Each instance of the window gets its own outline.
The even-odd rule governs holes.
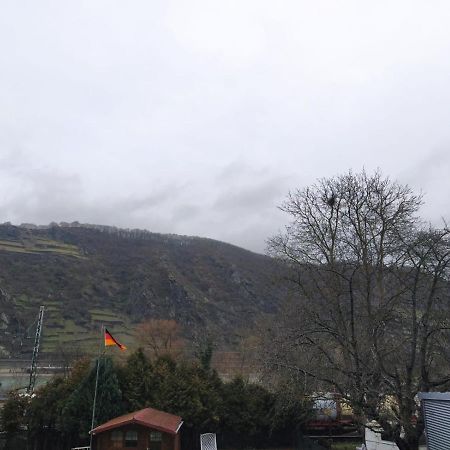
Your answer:
[[[118,430],[113,430],[110,435],[111,445],[112,449],[121,449],[123,444],[123,435],[122,431]]]
[[[162,441],[162,433],[158,432],[150,432],[150,441],[153,442],[158,442]]]
[[[161,450],[162,446],[162,433],[160,432],[153,431],[151,432],[150,433],[150,450]]]
[[[111,440],[114,441],[122,441],[123,437],[123,435],[122,431],[116,430],[115,430],[111,432]]]
[[[125,447],[137,447],[138,439],[138,432],[135,430],[130,430],[125,433]]]

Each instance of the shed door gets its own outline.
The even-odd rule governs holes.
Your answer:
[[[162,450],[162,433],[160,432],[155,431],[151,431],[149,437],[149,450]]]

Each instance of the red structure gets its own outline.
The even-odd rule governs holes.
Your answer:
[[[99,426],[92,430],[93,438],[93,446],[92,450],[123,450],[127,449],[144,450],[180,450],[180,436],[179,431],[183,423],[181,417],[150,408],[147,408],[142,410],[127,414],[113,419]]]

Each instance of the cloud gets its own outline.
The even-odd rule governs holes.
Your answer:
[[[239,211],[241,212],[250,209],[258,212],[258,214],[263,215],[267,207],[272,207],[280,198],[286,194],[286,180],[279,177],[266,180],[260,180],[248,177],[245,184],[235,185],[220,193],[213,207],[217,211],[231,211],[233,214]]]
[[[424,204],[421,211],[423,216],[435,225],[442,225],[442,218],[448,222],[450,215],[450,206],[448,201],[448,197],[450,193],[450,185],[445,182],[450,172],[450,145],[435,149],[403,172],[400,176],[401,181],[407,183],[417,192],[422,192],[424,199]]]
[[[383,1],[370,4],[353,0],[338,5],[331,0],[308,2],[289,0],[278,4],[265,0],[219,2],[214,0],[135,2],[130,6],[116,0],[81,1],[65,5],[44,0],[37,5],[6,1],[0,19],[1,84],[0,90],[0,203],[3,219],[18,222],[80,221],[212,237],[264,251],[265,239],[276,232],[286,219],[276,208],[289,190],[310,184],[318,178],[353,170],[381,168],[384,173],[427,192],[423,215],[430,221],[448,213],[447,195],[450,190],[448,153],[450,102],[450,31],[446,19],[450,11],[449,2],[421,3]]]

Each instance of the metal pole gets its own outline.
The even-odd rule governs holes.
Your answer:
[[[97,363],[96,376],[95,387],[93,403],[92,416],[90,435],[90,450],[92,450],[92,445],[93,437],[92,430],[94,429],[95,423],[96,401],[97,397],[98,385],[99,372],[100,364],[102,353],[103,342],[104,336],[104,327],[103,325],[101,326],[102,346],[101,344],[99,355],[97,359]]]
[[[38,320],[36,329],[35,340],[32,357],[29,382],[27,389],[27,393],[30,395],[33,394],[34,389],[36,382],[37,368],[37,364],[40,345],[41,336],[43,324],[44,313],[45,307],[41,305],[39,312]]]

